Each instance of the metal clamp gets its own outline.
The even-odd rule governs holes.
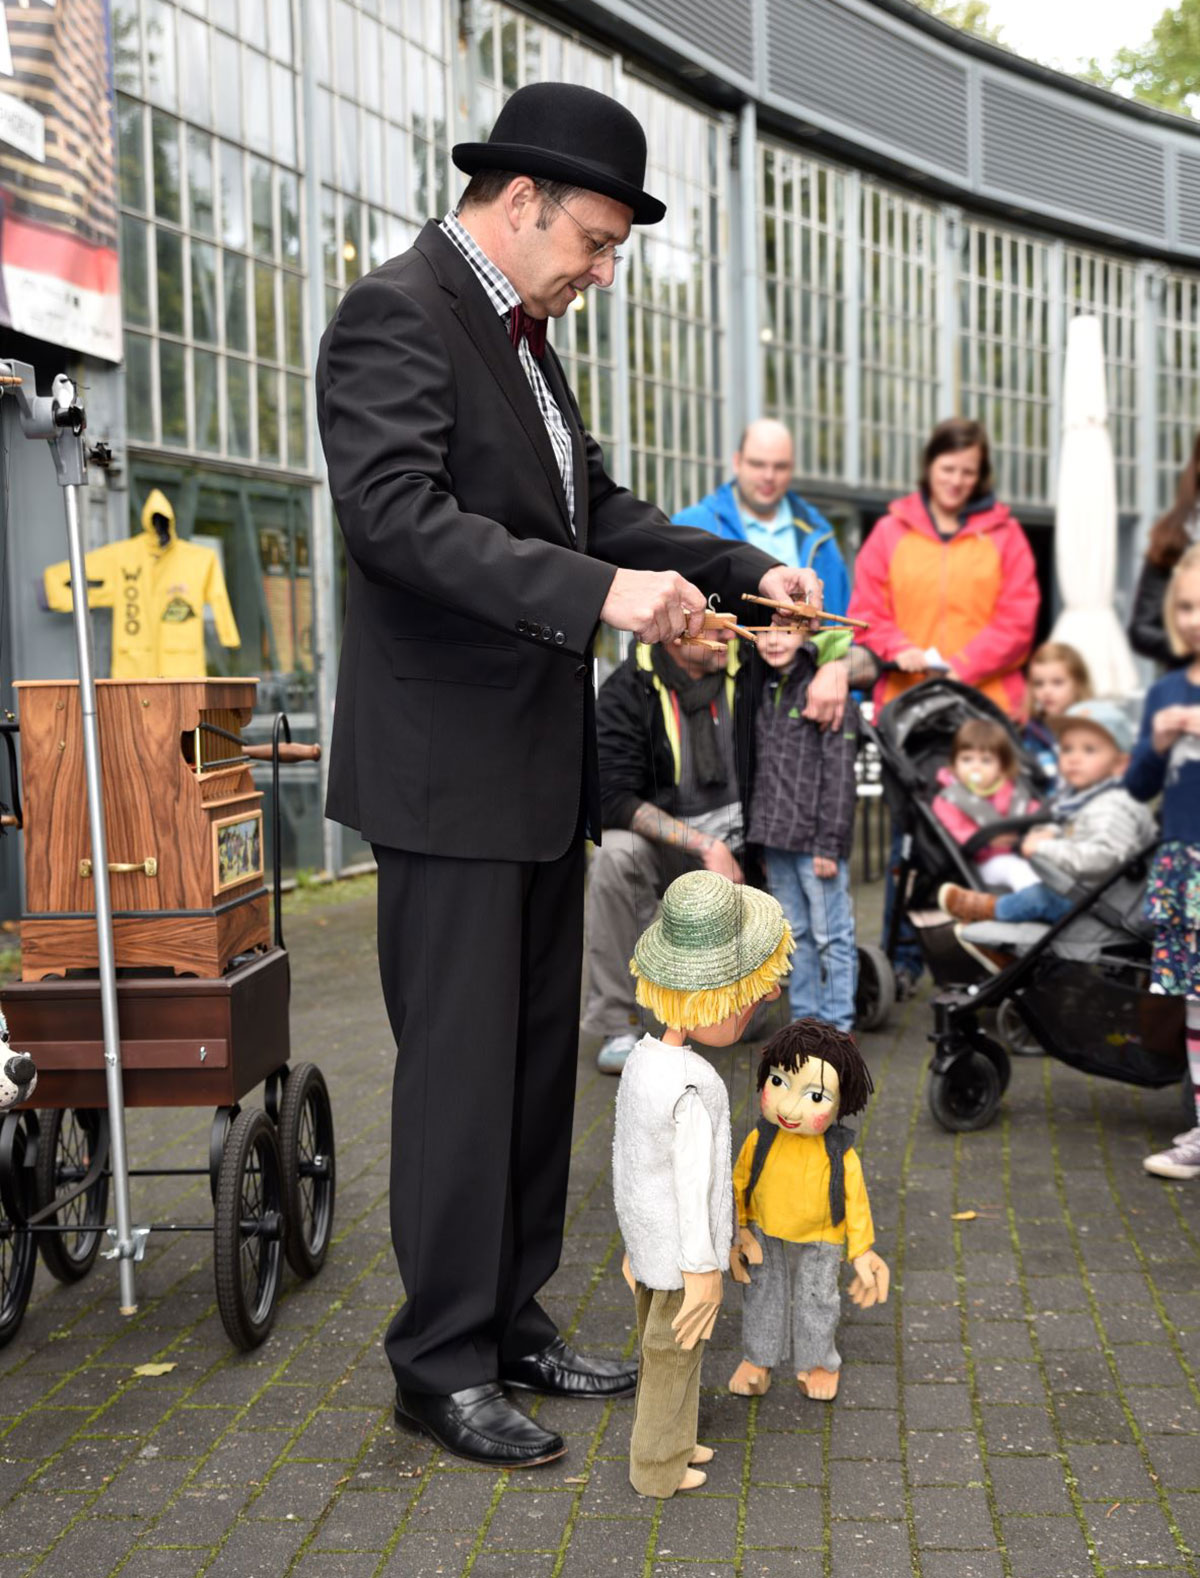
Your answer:
[[[140,862],[108,862],[107,870],[111,873],[130,873],[139,872],[148,877],[156,877],[158,870],[158,863],[156,857],[151,856]],[[91,878],[93,873],[93,864],[91,858],[84,858],[79,861],[79,877],[84,878]]]
[[[111,1259],[129,1258],[136,1262],[142,1261],[145,1255],[147,1242],[151,1229],[149,1225],[131,1225],[129,1245],[125,1247],[120,1246],[118,1231],[114,1225],[109,1225],[106,1229],[106,1237],[118,1241],[112,1249],[101,1251],[102,1258]]]

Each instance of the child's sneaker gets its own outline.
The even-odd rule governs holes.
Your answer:
[[[1143,1165],[1146,1171],[1157,1176],[1186,1181],[1200,1177],[1200,1125],[1185,1134],[1176,1137],[1176,1143],[1169,1149],[1144,1158]]]

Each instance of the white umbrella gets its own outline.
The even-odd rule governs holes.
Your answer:
[[[1086,660],[1096,695],[1122,697],[1134,691],[1139,682],[1128,642],[1113,605],[1117,554],[1117,511],[1114,458],[1107,422],[1106,379],[1101,324],[1094,315],[1077,315],[1069,322],[1063,388],[1063,422],[1057,491],[1055,543],[1056,572],[1063,608],[1051,638],[1074,646]]]

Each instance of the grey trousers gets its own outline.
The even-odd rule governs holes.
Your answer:
[[[644,1019],[635,999],[635,982],[628,967],[638,938],[655,917],[662,893],[679,874],[700,867],[699,859],[624,829],[605,829],[602,843],[589,862],[585,908],[585,950],[587,989],[582,1024],[583,1031],[606,1038],[629,1032],[640,1033]]]
[[[763,1265],[749,1267],[751,1281],[743,1290],[743,1356],[753,1364],[772,1369],[786,1362],[790,1345],[793,1368],[797,1372],[817,1367],[833,1372],[840,1369],[842,1361],[834,1342],[840,1314],[839,1275],[844,1246],[822,1242],[797,1244],[765,1235],[756,1224],[750,1225],[763,1250]]]

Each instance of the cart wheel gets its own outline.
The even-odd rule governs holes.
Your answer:
[[[316,1064],[304,1063],[293,1066],[285,1083],[279,1108],[278,1131],[283,1174],[286,1231],[285,1248],[289,1264],[300,1277],[310,1278],[320,1270],[326,1256],[333,1220],[336,1176],[332,1112],[324,1078]]]
[[[282,1267],[284,1221],[282,1175],[278,1144],[273,1124],[261,1109],[247,1109],[231,1124],[220,1167],[214,1213],[214,1268],[219,1312],[229,1338],[239,1348],[247,1352],[265,1340],[273,1323]]]
[[[101,1109],[39,1111],[39,1138],[34,1167],[35,1209],[40,1210],[82,1182],[97,1156],[108,1154],[107,1112]],[[44,1265],[57,1280],[68,1284],[82,1279],[91,1268],[99,1250],[108,1207],[109,1175],[103,1172],[85,1191],[42,1220],[48,1225],[57,1224],[71,1231],[36,1234]]]
[[[896,981],[891,963],[884,949],[872,945],[862,944],[857,947],[858,974],[856,992],[856,1028],[860,1031],[869,1031],[884,1027],[896,1001]]]
[[[929,1086],[929,1103],[932,1114],[942,1127],[953,1133],[982,1129],[993,1121],[1001,1098],[1001,1075],[995,1063],[983,1053],[972,1049],[963,1054],[943,1073],[931,1072]]]
[[[1036,1057],[1045,1055],[1043,1047],[1021,1016],[1012,999],[1006,999],[997,1010],[996,1029],[1008,1050],[1015,1057]]]
[[[0,1125],[0,1190],[4,1204],[4,1218],[0,1223],[0,1347],[8,1345],[20,1327],[29,1299],[36,1267],[36,1247],[33,1234],[15,1223],[31,1214],[33,1198],[32,1164],[36,1153],[38,1129],[36,1114],[30,1112],[8,1112]]]

